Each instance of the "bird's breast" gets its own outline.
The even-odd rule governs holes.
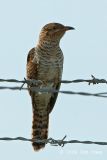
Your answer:
[[[42,76],[43,74],[43,78],[44,76],[46,80],[52,80],[56,78],[57,76],[59,80],[59,77],[61,74],[63,66],[63,61],[62,57],[57,58],[59,57],[49,57],[48,55],[48,57],[44,59],[43,57],[43,59],[41,58],[39,66],[41,66],[39,68],[39,72],[41,75],[40,75],[42,79]]]
[[[56,50],[52,52],[52,51],[49,53],[36,53],[36,58],[35,58],[38,64],[38,78],[41,80],[48,81],[52,81],[56,79],[61,79],[63,66],[63,54],[61,50],[59,49],[60,50]]]

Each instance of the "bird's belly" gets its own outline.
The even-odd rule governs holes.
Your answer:
[[[45,78],[47,81],[51,81],[52,79],[52,81],[56,78],[58,78],[58,74],[59,68],[53,67],[54,66],[49,66],[44,69],[45,71]]]
[[[40,80],[44,83],[39,86],[39,88],[44,90],[45,89],[51,89],[56,88],[56,87],[61,79],[62,73],[63,64],[63,60],[62,58],[64,57],[56,57],[58,58],[53,57],[53,58],[48,57],[44,59],[41,58],[39,61],[38,74],[38,80]],[[51,97],[53,96],[53,93],[51,92],[40,92],[35,95],[37,100],[41,107],[45,108],[47,107]]]
[[[47,65],[41,65],[40,70],[42,70],[38,73],[40,73],[39,78],[40,76],[40,80],[47,81],[45,82],[52,81],[52,82],[56,81],[56,78],[58,81],[61,76],[61,72],[62,70],[59,64],[53,63],[51,63]]]
[[[59,73],[60,75],[59,70],[60,70],[59,67],[58,67],[54,65],[46,65],[44,66],[40,66],[39,70],[38,74],[39,72],[38,79],[44,82],[43,83],[40,87],[40,88],[44,90],[45,89],[51,89],[55,87],[56,87],[57,84],[59,79]],[[37,96],[36,99],[38,99],[39,103],[41,103],[45,104],[44,106],[47,106],[53,93],[51,92],[40,92],[35,96]],[[44,105],[40,105],[42,106]]]
[[[39,80],[40,80],[44,83],[39,86],[39,88],[44,90],[51,89],[54,87],[54,82],[55,78],[57,75],[57,69],[50,66],[46,67],[41,68],[42,71],[39,72],[39,77],[38,75]],[[41,108],[45,108],[43,109],[47,108],[48,104],[53,93],[51,92],[38,92],[40,93],[36,94],[36,100],[37,98],[39,105],[40,103]]]

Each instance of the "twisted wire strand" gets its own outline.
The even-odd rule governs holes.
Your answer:
[[[52,89],[44,88],[46,87],[39,89],[41,88],[35,87],[31,87],[30,90],[34,91],[32,92],[36,92],[39,93],[37,92],[44,93],[50,93],[50,92],[54,93],[58,92],[59,93],[73,95],[89,96],[99,97],[106,98],[107,98],[107,92],[98,93],[94,93],[82,92],[66,91],[60,90],[55,90],[54,88]],[[0,86],[0,90],[6,89],[13,90],[20,90],[18,91],[24,90],[28,90],[28,88],[23,87],[25,88],[14,86],[16,87],[12,87]]]
[[[28,86],[32,86],[32,84],[36,86],[39,84],[40,84],[44,83],[40,80],[31,79],[27,80],[24,77],[24,80],[8,79],[0,79],[0,82],[4,82],[17,83],[22,83],[21,87],[17,86],[12,87],[4,86],[0,86],[0,90],[6,89],[15,90],[27,90],[29,89],[33,91],[34,92],[39,92],[43,93],[42,92],[46,93],[49,92],[47,93],[51,92],[55,93],[58,92],[64,94],[76,95],[89,96],[100,97],[107,98],[107,92],[97,93],[80,92],[69,91],[57,90],[53,89],[55,88],[50,89],[46,87],[38,88],[40,87],[29,87],[31,88],[25,87],[27,88],[23,87],[25,85],[23,84],[28,84]],[[87,80],[83,79],[78,79],[70,81],[68,80],[63,80],[59,83],[65,83],[65,84],[69,83],[73,83],[88,82],[89,86],[92,83],[93,84],[106,83],[107,85],[107,81],[104,79],[100,79],[96,78],[92,75],[91,74],[92,79]]]
[[[85,144],[90,144],[103,145],[107,145],[107,142],[90,141],[90,140],[85,141],[75,140],[65,140],[66,136],[63,137],[65,138],[63,138],[59,140],[58,140],[51,138],[46,139],[42,140],[38,139],[30,139],[23,137],[17,137],[13,138],[9,137],[4,137],[0,138],[0,141],[24,141],[33,142],[40,143],[44,143],[48,144],[49,143],[51,145],[55,146],[59,146],[63,147],[67,144],[72,144],[76,143]]]
[[[96,76],[91,75],[92,78],[90,79],[82,79],[68,80],[61,80],[60,83],[66,83],[64,84],[69,83],[77,83],[84,82],[88,82],[89,86],[91,84],[96,84],[103,83],[107,84],[107,80],[105,79],[99,79],[94,77]],[[41,82],[41,80],[37,80],[33,79],[27,80],[25,77],[24,80],[10,79],[0,79],[0,82],[8,82],[12,83],[10,82],[14,83],[12,82],[16,83],[20,83],[29,84],[34,83],[32,84],[37,84]]]

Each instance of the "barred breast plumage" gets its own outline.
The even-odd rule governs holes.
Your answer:
[[[55,74],[59,74],[58,77],[58,78],[62,76],[63,62],[63,54],[59,46],[56,45],[53,49],[53,45],[51,44],[46,43],[46,45],[44,42],[43,46],[37,46],[35,49],[35,53],[33,61],[35,63],[37,63],[39,64],[38,73],[38,78],[40,78],[40,79],[45,81],[49,81],[54,80],[57,75]],[[37,61],[36,59],[38,59],[38,62]],[[51,46],[51,47],[49,46],[50,44]],[[45,78],[44,76],[45,74]]]

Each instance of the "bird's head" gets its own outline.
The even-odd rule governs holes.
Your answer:
[[[62,38],[66,31],[70,30],[74,30],[74,28],[69,26],[65,26],[61,24],[57,23],[48,23],[50,24],[46,24],[42,29],[40,33],[40,39],[51,41],[51,40],[54,41],[60,41],[61,37]]]

